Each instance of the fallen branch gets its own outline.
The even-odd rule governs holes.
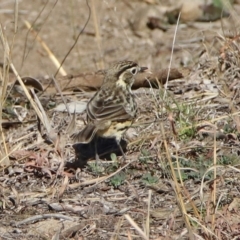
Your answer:
[[[75,75],[69,75],[62,77],[58,77],[57,80],[62,91],[70,91],[74,90],[93,91],[97,89],[101,86],[104,75],[104,71],[97,71],[99,72],[86,73],[82,73]],[[148,87],[159,88],[159,85],[163,85],[167,82],[167,77],[168,69],[164,69],[151,73],[148,72],[140,74],[136,77],[136,80],[133,86],[133,89],[137,89],[143,87],[150,88]],[[189,69],[185,68],[181,69],[171,68],[168,81],[185,77],[189,74]],[[41,80],[41,82],[48,93],[57,93],[55,88],[51,83],[50,85],[51,79],[47,79]]]
[[[70,221],[75,221],[75,219],[71,217],[61,214],[43,214],[41,215],[36,215],[25,219],[21,221],[15,222],[14,226],[15,225],[17,227],[24,224],[28,224],[41,220],[49,218],[53,218],[62,219]]]

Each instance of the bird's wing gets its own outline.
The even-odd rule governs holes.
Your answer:
[[[134,117],[134,114],[132,114],[131,107],[131,103],[128,102],[126,97],[123,92],[111,92],[111,95],[107,96],[99,91],[89,102],[87,108],[88,114],[88,118],[93,121],[105,121],[112,120],[110,121],[120,120],[118,121],[124,120],[128,120]]]
[[[75,142],[85,143],[89,143],[94,138],[95,134],[99,131],[103,131],[104,129],[108,129],[112,121],[123,121],[133,119],[135,115],[135,108],[131,105],[135,104],[133,100],[132,96],[126,95],[126,93],[120,92],[113,92],[108,96],[100,91],[99,90],[89,102],[87,106],[88,123],[82,131],[73,135],[73,138]]]
[[[79,132],[72,135],[72,137],[75,143],[84,143],[86,144],[91,142],[95,135],[98,131],[99,130],[101,131],[109,128],[111,124],[111,121],[99,121],[97,124],[89,123],[86,125],[84,129]]]
[[[98,129],[97,128],[97,127],[91,124],[87,124],[89,125],[86,125],[84,129],[79,132],[72,135],[72,137],[75,143],[87,143],[91,142],[91,141],[94,137]]]

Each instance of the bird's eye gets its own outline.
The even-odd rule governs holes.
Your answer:
[[[133,75],[137,74],[138,71],[137,68],[133,68],[132,67],[131,72]]]

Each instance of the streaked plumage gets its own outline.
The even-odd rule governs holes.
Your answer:
[[[101,87],[90,100],[87,105],[87,124],[83,130],[74,135],[75,142],[84,143],[89,143],[93,139],[95,135],[108,138],[115,137],[118,143],[121,139],[122,135],[131,125],[136,116],[137,106],[134,96],[131,91],[131,87],[134,81],[134,75],[147,69],[148,68],[138,66],[137,63],[130,61],[120,61],[107,70]]]

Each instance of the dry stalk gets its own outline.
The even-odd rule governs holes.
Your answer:
[[[38,117],[46,129],[48,133],[50,133],[52,129],[46,114],[40,102],[37,97],[34,93],[34,91],[32,91],[33,98],[31,95],[30,95],[29,91],[25,85],[23,81],[19,75],[13,64],[11,60],[10,51],[10,49],[7,41],[3,34],[2,25],[0,28],[0,36],[5,54],[5,58],[6,64],[10,66],[11,69],[15,75],[25,94],[31,105],[35,111]]]
[[[150,238],[150,218],[151,202],[152,194],[152,190],[149,190],[148,195],[148,208],[147,212],[146,225],[146,234],[149,240]]]
[[[2,125],[2,116],[3,106],[5,102],[6,95],[8,82],[9,78],[9,67],[7,59],[9,59],[7,57],[9,54],[9,48],[6,48],[4,47],[7,41],[7,40],[4,35],[2,25],[0,28],[0,37],[3,47],[3,55],[4,60],[3,65],[3,72],[0,72],[0,78],[1,82],[0,89],[0,133],[1,131],[0,140],[0,164],[3,165],[7,166],[10,165],[9,154],[4,135]],[[3,146],[2,144],[3,142]]]
[[[188,215],[188,218],[191,220],[195,222],[200,226],[201,226],[204,231],[208,234],[208,233],[215,237],[217,240],[218,238],[218,237],[204,225],[200,222],[199,223],[198,219],[195,218],[190,215]],[[212,239],[211,237],[210,239]]]
[[[216,167],[217,163],[217,150],[216,133],[216,129],[215,127],[214,136],[214,144],[213,161],[213,167],[214,165],[213,172],[214,174],[213,179],[214,181],[213,182],[212,199],[213,200],[211,200],[214,206],[215,207],[216,207],[216,180],[217,174],[216,169],[217,171]],[[215,213],[217,209],[215,208],[213,214],[212,215],[212,231],[214,231],[215,226],[215,222],[216,218]]]
[[[172,47],[171,52],[169,64],[167,76],[167,80],[166,81],[164,95],[163,100],[166,97],[167,91],[168,82],[170,74],[170,71],[172,63],[173,56],[174,46],[176,40],[176,36],[179,24],[181,13],[181,11],[178,16],[177,22],[174,35]]]
[[[50,59],[59,71],[62,76],[66,76],[67,74],[67,73],[61,65],[57,58],[55,56],[44,41],[42,39],[33,28],[30,23],[26,20],[24,22],[29,31],[31,31],[34,36],[37,40],[42,46],[47,53]]]
[[[17,32],[18,28],[18,16],[19,10],[18,6],[19,2],[18,0],[15,0],[14,16],[14,36]]]
[[[124,215],[124,216],[126,219],[139,234],[144,240],[149,240],[148,236],[144,233],[144,232],[131,217],[127,214]]]
[[[135,157],[134,159],[127,163],[125,165],[114,172],[107,176],[100,177],[95,179],[84,181],[86,182],[78,183],[70,184],[69,187],[70,189],[74,189],[80,187],[80,186],[84,186],[94,184],[92,187],[96,187],[99,184],[103,182],[112,177],[120,172],[128,166],[134,162],[137,161]]]
[[[209,168],[204,174],[201,181],[200,194],[200,198],[203,203],[204,196],[203,198],[203,194],[204,180],[205,178],[208,173],[208,172],[213,171],[214,173],[214,177],[213,189],[211,199],[213,203],[215,208],[214,211],[212,218],[212,231],[207,228],[207,227],[203,225],[198,222],[197,223],[201,225],[203,229],[206,233],[206,234],[209,233],[214,236],[216,236],[213,231],[214,231],[215,221],[215,212],[217,208],[216,207],[216,186],[214,186],[214,184],[216,185],[216,169],[219,168],[224,168],[224,166],[218,165],[215,164],[215,165]],[[216,154],[216,150],[214,145],[214,155]],[[216,160],[216,156],[214,156],[214,163]],[[215,143],[214,143],[215,146],[217,144]],[[216,140],[214,141],[216,142]]]
[[[37,35],[36,34],[35,39],[34,37],[33,42],[29,49],[27,53],[26,52],[27,42],[28,36],[30,32],[30,30],[28,30],[28,31],[25,38],[24,45],[23,54],[22,58],[21,67],[23,67],[24,61],[28,56],[28,55],[30,52],[36,39]],[[41,9],[32,23],[32,26],[34,26],[46,8],[46,6],[47,6],[49,2],[46,2],[46,5],[45,3],[42,9]],[[51,13],[56,5],[58,1],[59,0],[56,0],[54,4],[52,9],[50,11],[48,15],[44,20],[42,25],[39,29],[37,34],[40,32],[42,27],[46,23],[48,18],[51,14]]]
[[[170,153],[168,147],[167,142],[165,139],[163,140],[169,165],[171,170],[171,174],[173,179],[175,188],[175,192],[178,204],[179,204],[179,208],[183,216],[184,221],[186,226],[188,230],[189,235],[189,239],[193,240],[194,238],[193,232],[191,226],[187,213],[185,205],[183,199],[183,195],[181,191],[181,187],[179,185],[175,172],[172,162]],[[160,124],[161,128],[162,136],[165,136],[165,132],[163,126],[163,124]]]
[[[113,235],[110,240],[118,240],[119,238],[119,234],[123,221],[124,218],[122,216],[116,224],[114,230],[115,228],[115,231]]]
[[[102,44],[101,36],[100,31],[98,20],[98,18],[96,10],[96,3],[99,1],[91,0],[91,6],[93,15],[93,19],[95,31],[96,41],[97,41],[98,49],[100,56],[101,61],[100,62],[100,69],[104,69],[105,68],[104,65],[103,57]]]

